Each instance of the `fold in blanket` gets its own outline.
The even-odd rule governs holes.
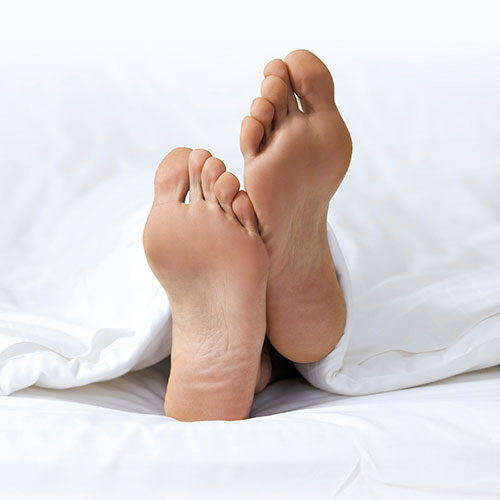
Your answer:
[[[3,277],[0,316],[0,394],[6,395],[31,385],[54,388],[66,388],[112,378],[151,365],[168,356],[171,345],[170,309],[165,294],[149,270],[142,248],[141,234],[149,207],[136,201],[117,209],[108,201],[105,217],[96,217],[85,226],[75,224],[78,217],[92,212],[96,199],[91,196],[80,200],[50,233],[51,247],[18,260]],[[439,271],[395,277],[382,282],[354,302],[347,266],[331,226],[328,227],[329,241],[338,276],[347,304],[348,318],[344,334],[335,350],[323,360],[309,364],[296,364],[300,373],[315,387],[342,394],[367,394],[417,385],[448,377],[458,373],[498,364],[500,357],[500,309],[497,300],[500,278],[498,269],[464,270],[459,258],[455,272]],[[130,178],[107,185],[114,191],[131,192]],[[105,189],[99,189],[99,207],[105,205],[111,194]],[[73,245],[76,240],[88,242],[84,248]],[[36,279],[31,279],[40,268],[44,270]]]

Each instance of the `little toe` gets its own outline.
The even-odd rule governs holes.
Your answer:
[[[245,191],[239,191],[234,198],[232,202],[232,209],[235,215],[240,222],[249,232],[259,234],[258,227],[257,218],[252,204],[250,199]]]
[[[225,164],[219,159],[214,157],[208,158],[203,166],[201,173],[201,181],[203,196],[206,201],[210,201],[217,202],[217,200],[214,191],[214,186],[217,180],[226,170]]]
[[[287,66],[283,60],[279,59],[274,59],[268,63],[264,69],[264,75],[265,77],[273,75],[279,78],[284,81],[287,86],[287,101],[288,113],[298,112],[299,110],[296,97],[293,90],[290,80]]]
[[[232,207],[232,203],[239,190],[240,184],[235,175],[230,172],[226,171],[219,177],[214,186],[214,190],[217,200],[224,211],[228,214],[235,216]]]
[[[292,87],[300,100],[302,108],[305,112],[323,111],[335,109],[334,94],[334,85],[332,77],[328,69],[322,61],[316,56],[310,52],[305,50],[296,50],[287,55],[285,59]]]
[[[287,113],[288,87],[284,81],[276,76],[272,75],[265,77],[261,85],[261,95],[266,99],[273,104],[275,110],[273,123],[275,127],[280,125],[286,117]]]
[[[158,167],[155,176],[154,185],[155,195],[155,199],[162,201],[175,201],[184,202],[189,188],[188,159],[192,150],[188,148],[176,148],[167,154]]]
[[[203,149],[196,149],[191,152],[189,159],[189,197],[190,201],[203,200],[203,194],[201,180],[201,173],[205,163],[211,156],[210,152]]]
[[[262,97],[257,97],[259,98],[254,99],[251,105],[250,112],[251,116],[261,122],[264,127],[265,133],[265,137],[269,137],[271,131],[271,127],[274,114],[274,106],[266,99]]]
[[[255,118],[247,115],[242,121],[240,137],[240,148],[242,153],[245,158],[254,157],[259,153],[261,141],[264,137],[265,131],[264,125],[260,121]]]

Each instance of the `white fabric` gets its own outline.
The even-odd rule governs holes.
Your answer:
[[[348,317],[350,333],[327,359],[301,370],[314,385],[345,394],[361,394],[412,386],[500,362],[500,274],[498,256],[500,245],[500,181],[498,129],[500,72],[497,64],[499,45],[486,29],[451,29],[446,8],[447,45],[435,44],[442,34],[439,22],[422,40],[420,28],[413,43],[389,22],[384,29],[370,19],[359,39],[352,36],[347,24],[331,29],[332,18],[360,21],[358,7],[317,15],[326,8],[319,3],[297,17],[292,5],[284,11],[267,3],[264,7],[289,18],[279,37],[274,23],[252,11],[254,22],[273,29],[271,40],[237,41],[241,26],[210,28],[210,34],[224,33],[223,38],[207,38],[201,13],[183,32],[180,21],[191,17],[191,10],[169,12],[167,16],[149,16],[139,32],[114,23],[116,10],[100,5],[79,14],[90,23],[110,16],[97,37],[69,22],[47,26],[38,19],[51,20],[36,2],[30,8],[36,22],[26,25],[24,6],[12,7],[15,19],[1,16],[0,42],[10,50],[1,51],[0,66],[0,395],[33,385],[62,388],[108,379],[152,364],[168,354],[170,347],[168,305],[145,262],[141,245],[142,228],[152,196],[152,179],[157,163],[170,148],[180,145],[209,148],[241,177],[242,172],[238,144],[238,126],[258,88],[263,62],[300,45],[312,48],[333,68],[337,101],[355,140],[352,167],[332,203],[329,217],[350,271],[353,298]],[[477,15],[451,5],[455,20]],[[119,6],[121,15],[133,22],[142,15]],[[419,11],[421,22],[438,15],[433,4],[431,17]],[[109,25],[124,37],[109,39]],[[227,29],[233,30],[234,44],[227,44]],[[254,26],[246,36],[255,39]],[[314,30],[304,29],[307,18]]]
[[[336,348],[325,358],[315,363],[295,365],[300,373],[313,385],[324,390],[342,394],[358,395],[391,390],[423,384],[465,372],[500,364],[500,270],[491,253],[491,265],[468,270],[466,256],[459,255],[456,267],[446,271],[438,270],[419,276],[408,274],[386,280],[371,290],[355,311],[348,269],[333,232],[329,226],[329,240],[340,283],[344,293],[348,313],[345,331]],[[493,233],[492,242],[497,241],[497,235]]]
[[[393,500],[494,499],[500,497],[500,454],[497,447],[500,437],[500,368],[467,374],[422,387],[360,397],[339,396],[326,393],[296,379],[276,383],[257,396],[250,420],[237,422],[205,422],[186,424],[164,417],[162,411],[166,372],[158,367],[128,374],[116,380],[60,391],[32,387],[0,400],[0,494],[1,498],[38,499],[97,498],[101,499],[174,498],[199,499],[265,499],[334,498],[344,500],[376,499]]]
[[[49,220],[43,231],[43,239],[26,254],[15,255],[2,270],[1,278],[0,341],[0,394],[7,394],[33,384],[45,387],[64,388],[112,378],[131,370],[154,364],[169,354],[171,343],[170,314],[165,294],[148,268],[142,245],[142,233],[149,206],[138,204],[138,179],[125,177],[102,183],[89,195],[83,196],[69,207],[68,212],[50,227]]]

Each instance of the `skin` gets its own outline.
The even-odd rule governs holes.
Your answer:
[[[327,239],[327,214],[330,201],[340,184],[348,168],[352,150],[350,135],[335,104],[333,80],[326,66],[314,55],[305,50],[291,52],[284,60],[274,59],[265,67],[260,96],[253,101],[250,115],[243,120],[240,143],[245,162],[244,177],[246,190],[253,204],[258,219],[259,229],[269,257],[269,277],[267,289],[267,335],[274,348],[284,357],[299,364],[321,360],[334,349],[344,330],[346,315],[345,302],[336,274]]]
[[[248,196],[239,189],[239,182],[233,174],[226,172],[224,164],[206,151],[178,148],[169,153],[159,166],[155,179],[155,199],[144,230],[144,246],[149,265],[165,290],[171,306],[173,325],[172,365],[165,398],[165,415],[183,421],[206,420],[235,420],[248,418],[255,391],[268,382],[263,382],[260,367],[266,328],[265,295],[268,273],[268,259],[266,250],[258,232],[255,214]],[[189,204],[184,202],[188,190],[190,194]]]
[[[234,420],[248,418],[254,394],[275,379],[290,373],[291,362],[308,363],[322,359],[334,349],[344,330],[346,314],[344,299],[337,278],[327,239],[326,220],[329,203],[347,171],[352,149],[350,136],[334,102],[334,88],[330,72],[317,57],[306,51],[294,51],[283,60],[273,60],[266,66],[260,96],[253,101],[249,115],[242,123],[240,143],[245,162],[244,176],[247,193],[239,190],[239,182],[218,159],[212,157],[208,151],[178,148],[169,153],[158,168],[155,179],[155,198],[144,232],[144,246],[149,265],[168,295],[173,319],[171,369],[165,399],[165,415],[180,420]],[[189,203],[184,202],[189,191]]]

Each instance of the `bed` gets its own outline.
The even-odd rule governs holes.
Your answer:
[[[284,13],[278,3],[261,5],[269,15],[261,20],[257,6],[241,21],[231,4],[220,2],[220,16],[202,2],[163,8],[148,2],[139,11],[128,5],[100,4],[42,6],[32,2],[27,16],[21,5],[10,7],[0,22],[0,42],[11,49],[0,54],[0,228],[0,498],[204,498],[475,499],[500,498],[500,234],[499,51],[493,3],[473,12],[448,2],[407,12],[395,1],[376,7],[362,1],[363,17],[354,5],[326,9],[319,1],[297,18],[298,2]],[[241,178],[242,163],[238,149],[239,124],[258,88],[264,62],[301,46],[313,50],[329,65],[336,81],[336,100],[354,139],[354,154],[350,171],[331,204],[329,219],[342,253],[350,289],[348,328],[333,363],[300,371],[306,374],[274,383],[256,396],[249,421],[181,423],[163,416],[162,405],[169,368],[170,322],[168,302],[146,265],[140,235],[152,198],[152,180],[157,163],[173,146],[207,147]],[[263,33],[279,30],[248,44],[257,22]],[[284,14],[287,21],[277,29],[272,19]]]
[[[283,498],[381,498],[436,499],[497,498],[500,490],[499,424],[500,400],[500,367],[469,373],[424,386],[379,394],[352,397],[335,395],[313,388],[301,379],[294,378],[275,383],[256,398],[250,420],[235,422],[204,422],[188,424],[167,419],[162,415],[163,395],[168,367],[161,364],[110,381],[59,391],[33,387],[1,399],[0,430],[1,489],[3,498],[141,498]]]

